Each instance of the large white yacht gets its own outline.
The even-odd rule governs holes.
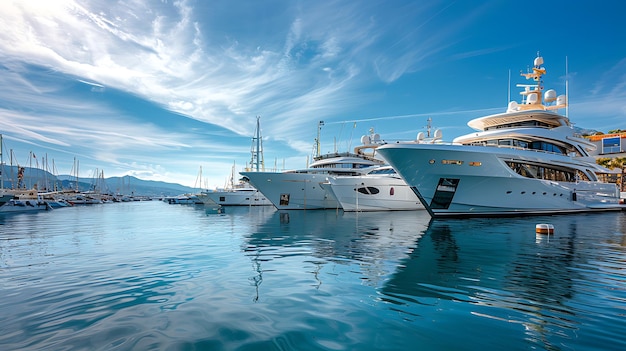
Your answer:
[[[318,153],[313,162],[308,168],[281,172],[239,172],[257,189],[280,210],[327,209],[333,209],[340,208],[340,205],[332,194],[325,189],[322,185],[328,177],[336,175],[351,176],[363,174],[373,167],[384,165],[384,160],[377,157],[375,150],[380,144],[380,138],[376,133],[375,137],[370,138],[362,145],[355,148],[354,153],[332,153],[320,155],[318,145]],[[371,148],[371,152],[364,151]],[[365,135],[362,141],[366,140]]]
[[[330,190],[339,203],[343,210],[348,212],[361,211],[381,211],[404,210],[423,210],[424,208],[419,199],[402,178],[396,172],[391,166],[387,165],[375,168],[363,175],[357,176],[334,176],[328,177],[328,181]]]
[[[510,102],[506,112],[474,119],[467,124],[478,132],[455,138],[451,144],[426,144],[415,142],[389,144],[379,147],[379,152],[397,171],[413,190],[433,217],[489,216],[531,214],[548,214],[614,210],[620,209],[619,192],[615,184],[599,182],[597,174],[609,171],[595,163],[595,159],[589,155],[588,151],[595,149],[594,145],[574,131],[568,118],[555,111],[567,106],[566,95],[558,96],[553,89],[544,92],[542,77],[546,72],[542,57],[537,56],[531,71],[521,74],[533,83],[516,85],[522,89],[522,103]]]

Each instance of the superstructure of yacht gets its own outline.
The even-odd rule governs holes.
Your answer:
[[[599,182],[597,175],[609,171],[595,163],[595,159],[588,153],[596,146],[576,133],[567,117],[556,112],[567,106],[566,95],[557,96],[555,90],[544,91],[542,78],[546,73],[542,58],[538,55],[531,70],[522,74],[532,84],[520,84],[522,103],[509,102],[507,112],[473,119],[467,124],[477,132],[458,137],[451,144],[407,142],[384,145],[378,148],[379,153],[392,165],[413,190],[433,217],[493,216],[531,214],[554,214],[614,210],[620,209],[619,194],[616,184]]]
[[[318,144],[318,151],[313,163],[308,168],[281,172],[240,172],[240,174],[247,178],[254,187],[263,193],[268,200],[272,202],[277,209],[282,210],[327,209],[341,208],[339,203],[331,193],[325,189],[323,185],[329,176],[347,176],[362,175],[370,169],[384,164],[383,160],[377,157],[375,150],[381,143],[380,138],[377,133],[374,137],[367,137],[367,143],[355,148],[354,152],[339,153],[319,154],[319,135],[317,140]],[[369,148],[372,152],[365,152]]]

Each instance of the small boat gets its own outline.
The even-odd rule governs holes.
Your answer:
[[[0,206],[0,213],[19,212],[27,212],[52,209],[50,205],[48,205],[38,193],[36,189],[32,189],[30,190],[3,190],[6,192],[13,193],[13,197],[4,204]]]
[[[47,192],[43,193],[39,193],[39,194],[43,200],[44,201],[52,208],[56,208],[71,207],[72,205],[65,198],[62,193],[56,192]]]
[[[79,193],[68,197],[66,200],[69,203],[73,206],[78,205],[88,205],[101,204],[103,203],[101,199],[94,193]]]
[[[198,195],[194,194],[184,194],[174,197],[170,197],[164,198],[164,202],[166,202],[169,204],[179,204],[196,205],[200,205],[204,204],[203,200]]]
[[[202,195],[207,197],[210,201],[209,203],[213,203],[225,206],[271,206],[272,204],[261,192],[249,184],[246,180],[242,179],[239,184],[232,188],[224,190],[208,191],[202,192]]]

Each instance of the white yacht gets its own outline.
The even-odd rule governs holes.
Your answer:
[[[574,131],[568,118],[555,111],[567,106],[566,95],[557,96],[554,90],[543,91],[542,76],[546,73],[542,58],[538,55],[530,72],[521,74],[527,79],[532,80],[532,84],[521,84],[522,103],[510,102],[506,112],[474,119],[467,124],[478,132],[456,138],[451,144],[426,144],[415,142],[389,144],[379,147],[379,153],[392,165],[418,196],[432,217],[496,216],[504,215],[569,213],[620,209],[619,194],[616,184],[599,182],[597,174],[609,171],[595,163],[595,159],[589,155],[588,151],[595,149],[594,145]]]
[[[208,191],[202,192],[201,196],[209,199],[213,203],[224,206],[271,206],[272,204],[261,192],[251,185],[247,177],[241,178],[237,184],[234,183],[235,173],[235,166],[234,166],[230,177],[228,186],[224,190]],[[260,127],[260,117],[257,117],[257,121],[255,135],[252,139],[251,156],[250,166],[246,167],[246,171],[261,172],[264,168],[264,162],[262,144],[262,139]]]
[[[379,211],[402,210],[423,210],[424,208],[419,199],[402,178],[396,172],[391,166],[387,165],[375,168],[363,175],[357,176],[334,176],[328,177],[328,181],[330,190],[339,203],[343,210],[348,212],[359,211]]]
[[[208,191],[202,191],[201,196],[207,197],[213,203],[225,206],[271,206],[272,204],[263,194],[249,183],[246,178],[242,178],[239,183],[232,187],[224,190]]]
[[[363,137],[364,144],[355,148],[354,153],[331,153],[323,155],[319,155],[319,143],[318,152],[313,162],[308,168],[281,172],[240,172],[257,189],[280,210],[327,209],[333,209],[340,208],[340,205],[333,195],[325,189],[322,185],[329,176],[340,175],[347,176],[362,175],[370,169],[384,164],[383,160],[377,157],[375,150],[381,143],[378,134]],[[369,148],[373,152],[364,152]]]

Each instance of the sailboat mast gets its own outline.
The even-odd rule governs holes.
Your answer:
[[[256,134],[256,149],[257,153],[256,162],[256,171],[259,172],[260,168],[260,160],[258,156],[259,156],[260,148],[260,118],[261,117],[257,116],[257,120],[256,129],[257,133]]]
[[[3,143],[2,134],[0,134],[0,167],[2,167],[0,171],[0,189],[4,189],[4,171],[3,152]]]

